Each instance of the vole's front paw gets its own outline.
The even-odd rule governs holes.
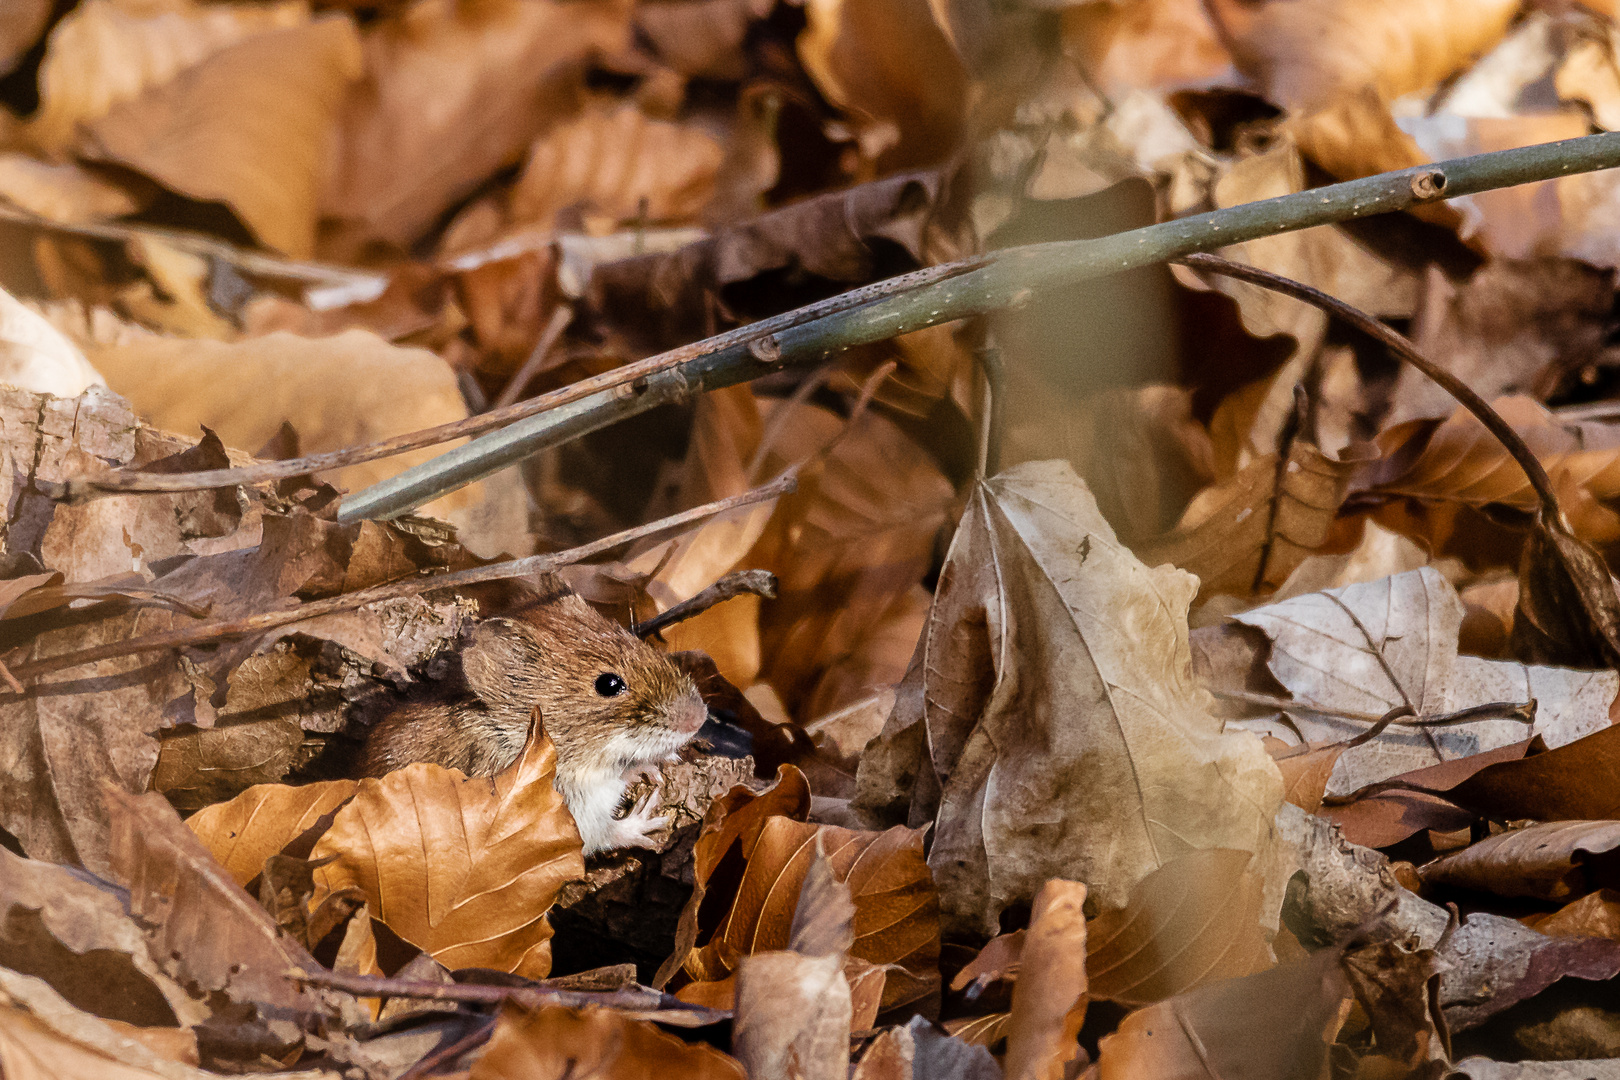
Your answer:
[[[669,825],[669,816],[656,813],[661,805],[661,790],[655,787],[641,796],[626,816],[612,821],[610,828],[612,835],[609,846],[617,848],[634,847],[656,849],[659,843],[651,836]]]

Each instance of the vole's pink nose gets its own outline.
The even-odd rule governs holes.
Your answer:
[[[707,719],[709,709],[695,689],[677,699],[671,709],[670,720],[672,729],[678,733],[688,735],[695,734]]]

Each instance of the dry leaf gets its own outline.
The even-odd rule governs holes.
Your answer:
[[[304,25],[310,17],[305,0],[266,4],[220,6],[177,0],[142,4],[116,0],[89,0],[76,6],[53,28],[39,74],[41,105],[27,127],[28,140],[54,156],[70,149],[80,123],[97,120],[118,104],[130,101],[231,45],[262,33]]]
[[[1116,1031],[1100,1040],[1098,1080],[1199,1080],[1212,1076],[1242,1076],[1262,1080],[1281,1080],[1318,1076],[1341,1021],[1341,1006],[1350,994],[1337,949],[1324,949],[1309,958],[1240,979],[1228,980],[1181,995],[1128,1015]]]
[[[137,1029],[80,1012],[41,981],[0,968],[0,1070],[14,1080],[206,1080],[219,1074],[191,1067],[153,1050],[141,1036],[154,1030],[180,1036],[190,1035],[176,1028]]]
[[[820,843],[824,843],[833,872],[849,887],[855,903],[854,940],[849,956],[870,964],[887,966],[881,1006],[885,1011],[925,998],[938,991],[938,901],[922,850],[923,831],[897,827],[884,832],[858,832],[833,826],[798,822],[786,817],[770,817],[757,826],[743,828],[736,848],[713,844],[694,868],[700,882],[711,883],[722,857],[738,859],[735,892],[713,931],[701,926],[696,948],[682,959],[690,978],[715,982],[733,973],[738,958],[788,948],[801,885]],[[720,898],[700,890],[689,903],[682,922],[701,904],[712,907]]]
[[[1253,857],[1247,852],[1211,849],[1179,855],[1140,881],[1123,908],[1102,912],[1089,928],[1087,969],[1090,997],[1134,1005],[1150,1004],[1220,980],[1251,975],[1273,964],[1262,927],[1262,880],[1248,869]]]
[[[744,1080],[745,1074],[739,1063],[707,1045],[686,1043],[645,1020],[631,1020],[610,1009],[572,1009],[548,1006],[528,1013],[510,1007],[501,1013],[487,1048],[467,1075],[469,1080],[561,1080],[581,1076],[611,1077],[615,1080]]]
[[[1290,108],[1325,103],[1337,94],[1372,85],[1388,100],[1435,86],[1500,40],[1520,7],[1514,0],[1438,0],[1420,5],[1395,0],[1270,0],[1254,8],[1224,0],[1214,6],[1239,64],[1262,80],[1267,98]]]
[[[1593,936],[1620,940],[1620,893],[1613,889],[1604,888],[1570,902],[1557,912],[1525,918],[1526,923],[1539,932],[1552,936]]]
[[[1560,902],[1613,881],[1614,850],[1620,847],[1620,821],[1559,821],[1536,824],[1492,835],[1420,868],[1419,873],[1426,885],[1450,886],[1507,896],[1527,896]]]
[[[293,787],[271,784],[253,786],[228,802],[216,803],[187,818],[186,823],[227,871],[243,887],[260,874],[266,858],[277,853],[325,815],[332,814],[356,793],[358,782],[343,780]]]
[[[1007,1047],[1004,1059],[1005,1074],[1011,1080],[1064,1080],[1067,1065],[1080,1053],[1077,1037],[1085,1015],[1087,999],[1087,931],[1083,908],[1087,890],[1083,884],[1055,879],[1047,883],[1035,897],[1021,955],[1019,977],[1013,989],[1011,1011],[1006,1027]]]
[[[1384,941],[1357,945],[1344,956],[1343,969],[1358,1000],[1371,1023],[1377,1053],[1364,1060],[1364,1069],[1385,1058],[1397,1069],[1435,1071],[1448,1066],[1452,1056],[1448,1027],[1440,1006],[1440,977],[1452,965],[1429,949],[1413,949],[1403,943]]]
[[[971,1045],[952,1035],[942,1034],[924,1017],[916,1016],[906,1025],[886,1029],[872,1041],[851,1075],[851,1080],[932,1080],[937,1077],[955,1080],[1001,1080],[1003,1073],[996,1061],[982,1045]]]
[[[1062,8],[1064,52],[1078,59],[1093,82],[1113,96],[1132,88],[1173,89],[1186,86],[1204,86],[1232,79],[1232,60],[1201,0],[1143,0],[1127,4],[1076,4]]]
[[[628,29],[628,2],[597,0],[582,4],[501,0],[469,5],[446,0],[415,3],[369,27],[365,41],[365,79],[350,97],[341,123],[336,162],[320,205],[324,214],[338,219],[360,240],[376,238],[404,249],[447,209],[504,166],[513,165],[548,124],[573,114],[587,61],[597,53],[618,50]]]
[[[289,969],[316,971],[315,961],[276,925],[269,915],[235,883],[159,794],[135,796],[109,787],[106,794],[112,823],[110,877],[130,890],[129,912],[146,927],[152,952],[177,980],[206,992],[222,991],[234,1001],[255,1003],[262,1009],[302,1013],[317,1009],[317,995],[285,977]]]
[[[841,0],[811,0],[805,5],[808,25],[797,42],[800,61],[823,94],[852,117],[862,153],[886,171],[941,161],[954,147],[962,131],[968,88],[964,63],[936,21],[927,0],[874,0],[852,3]]]
[[[117,105],[88,127],[82,151],[91,157],[127,166],[192,199],[225,202],[261,242],[297,259],[313,255],[318,198],[338,110],[350,82],[361,76],[362,62],[359,38],[349,18],[328,16],[305,26],[265,33],[231,46],[132,101]]]
[[[522,756],[495,778],[466,778],[458,772],[424,764],[411,765],[379,780],[362,780],[352,801],[342,809],[312,852],[312,859],[337,858],[316,872],[317,890],[311,906],[343,888],[358,888],[366,895],[373,917],[450,968],[489,967],[537,978],[549,973],[551,927],[544,917],[565,882],[584,876],[579,835],[554,784],[556,751],[535,723]]]
[[[946,560],[927,630],[894,714],[861,763],[859,804],[892,813],[894,788],[908,789],[904,771],[922,769],[943,788],[930,863],[941,886],[942,915],[951,929],[993,934],[1005,906],[1032,897],[1046,880],[1062,872],[1085,880],[1104,909],[1123,905],[1136,882],[1177,854],[1197,847],[1233,847],[1260,853],[1262,867],[1271,857],[1271,816],[1282,797],[1281,778],[1257,739],[1245,733],[1223,733],[1206,694],[1191,678],[1186,618],[1196,579],[1169,566],[1150,570],[1119,545],[1088,491],[1065,463],[1023,464],[975,488]],[[888,758],[881,745],[909,739],[908,729],[925,731],[931,759]]]
[[[675,70],[686,76],[733,79],[741,78],[746,72],[740,47],[750,26],[770,13],[777,0],[691,0],[683,3],[636,5],[635,26],[651,43],[659,58]]]
[[[845,977],[845,964],[855,936],[852,921],[856,913],[849,886],[836,878],[824,851],[825,834],[818,834],[808,867],[800,884],[787,950],[755,952],[742,958],[737,970],[733,1046],[748,1075],[757,1080],[845,1080],[849,1071],[849,1041],[853,1009],[851,988]]]
[[[104,385],[105,381],[76,346],[42,316],[13,297],[10,293],[0,290],[0,381],[20,390],[63,398],[77,397],[92,385]]]
[[[333,337],[309,339],[281,332],[235,343],[153,337],[93,350],[93,360],[142,416],[161,428],[191,432],[203,425],[218,432],[229,445],[257,447],[272,439],[288,421],[299,431],[302,452],[316,454],[466,418],[467,412],[450,367],[426,350],[399,348],[364,330],[350,330]],[[336,471],[332,479],[355,491],[433,456],[439,448],[425,449]],[[429,514],[463,510],[481,493],[464,489],[423,508]]]
[[[75,163],[51,164],[17,153],[0,153],[0,197],[21,208],[48,220],[66,224],[86,224],[137,213],[147,200]]]
[[[600,215],[617,223],[633,220],[640,224],[693,219],[713,194],[724,151],[719,141],[698,128],[650,118],[632,104],[613,109],[594,109],[546,133],[530,150],[523,171],[510,193],[510,224],[534,224],[549,232],[559,210],[578,205],[589,215]]]
[[[1299,705],[1289,711],[1300,731],[1311,741],[1343,741],[1366,730],[1372,721],[1397,707],[1409,704],[1417,717],[1435,719],[1477,705],[1538,703],[1533,731],[1558,747],[1609,725],[1609,709],[1620,683],[1614,672],[1568,670],[1459,656],[1455,650],[1464,609],[1455,591],[1437,571],[1427,567],[1376,581],[1302,596],[1234,616],[1238,622],[1261,629],[1273,641],[1267,667]],[[1504,707],[1499,718],[1465,721],[1425,730],[1396,724],[1366,744],[1344,751],[1335,768],[1328,793],[1341,794],[1436,761],[1467,756],[1521,741],[1532,731]]]

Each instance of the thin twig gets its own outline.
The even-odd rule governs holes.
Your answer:
[[[573,318],[573,310],[567,303],[558,303],[530,353],[518,370],[508,382],[495,402],[495,409],[504,408],[518,401],[529,384],[544,368],[547,357]]]
[[[688,599],[672,606],[667,610],[633,627],[638,636],[647,638],[670,626],[694,617],[723,602],[741,595],[749,594],[771,599],[776,597],[777,580],[774,574],[766,570],[752,569],[729,573]]]
[[[795,488],[796,478],[791,472],[763,486],[641,526],[628,529],[566,551],[523,558],[467,570],[414,577],[306,603],[291,609],[204,623],[24,662],[13,667],[13,675],[20,680],[114,657],[229,640],[390,599],[493,581],[544,573],[597,555],[626,543],[684,526],[738,507],[772,499]]]
[[[1406,169],[1201,214],[1096,239],[1046,243],[1000,251],[969,271],[950,273],[939,280],[894,288],[882,299],[847,304],[835,314],[796,321],[794,326],[744,344],[694,346],[693,358],[650,376],[623,394],[596,392],[564,408],[527,418],[416,466],[345,499],[339,513],[340,521],[394,517],[532,454],[692,394],[748,381],[783,367],[821,363],[843,349],[1019,304],[1041,289],[1093,279],[1248,240],[1407,209],[1446,198],[1620,165],[1620,133],[1606,133]]]
[[[299,983],[333,989],[363,997],[401,997],[485,1005],[512,1004],[531,1009],[547,1005],[561,1005],[574,1008],[595,1006],[658,1018],[660,1022],[686,1026],[698,1026],[728,1018],[731,1013],[683,1002],[669,994],[637,985],[609,991],[588,991],[555,989],[542,986],[497,986],[473,983],[449,983],[295,970],[287,972],[287,977]]]
[[[1530,725],[1534,724],[1538,705],[1535,698],[1525,702],[1492,702],[1469,707],[1433,717],[1414,715],[1408,705],[1404,704],[1381,716],[1322,705],[1314,702],[1281,697],[1252,691],[1208,686],[1208,690],[1216,696],[1282,711],[1305,711],[1373,725],[1393,723],[1414,727],[1441,726],[1496,719],[1512,720]]]
[[[558,412],[598,395],[635,398],[639,391],[624,389],[661,375],[675,377],[685,393],[690,388],[678,368],[718,354],[739,350],[752,357],[749,350],[785,331],[875,301],[949,279],[986,265],[987,259],[981,258],[924,269],[835,296],[827,300],[622,366],[543,395],[464,419],[358,446],[301,457],[237,468],[163,474],[137,471],[121,471],[69,480],[65,490],[69,500],[94,497],[98,493],[165,492],[204,490],[282,480],[389,457],[460,438],[484,435],[545,413]],[[511,459],[463,482],[470,483],[503,468]],[[775,369],[754,358],[759,375]]]

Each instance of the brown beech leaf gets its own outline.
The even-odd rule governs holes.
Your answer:
[[[856,831],[771,816],[751,837],[745,832],[734,857],[742,861],[735,892],[719,926],[683,960],[688,976],[711,982],[735,971],[736,958],[787,948],[801,885],[819,844],[824,844],[833,873],[849,887],[856,907],[851,958],[887,967],[881,1005],[885,1011],[937,993],[938,902],[929,868],[922,855],[923,831],[897,827],[881,833]],[[702,900],[689,901],[689,910]]]
[[[317,995],[287,978],[288,970],[317,970],[314,960],[229,876],[159,794],[131,795],[108,786],[106,796],[112,818],[111,878],[129,890],[129,910],[147,929],[151,952],[176,980],[206,992],[221,991],[237,1002],[251,1002],[263,1009],[310,1013],[318,1006]]]
[[[1085,1016],[1087,999],[1087,928],[1083,910],[1087,889],[1081,883],[1052,879],[1035,896],[1022,951],[1019,976],[1013,990],[1010,1015],[1006,1025],[1007,1048],[1003,1064],[1008,1080],[1063,1080],[1067,1066],[1080,1051],[1077,1037]]]
[[[886,171],[941,161],[951,153],[962,131],[968,98],[967,72],[959,55],[936,20],[928,0],[874,0],[860,3],[847,0],[813,0],[805,6],[808,24],[797,43],[800,61],[823,94],[852,117],[862,153]]]
[[[88,127],[82,152],[91,157],[127,166],[192,199],[225,202],[263,243],[293,257],[309,257],[314,251],[317,202],[337,110],[350,82],[361,76],[362,62],[359,37],[348,17],[328,16],[304,26],[253,36],[218,53],[132,101],[117,105]]]
[[[1348,746],[1344,742],[1321,743],[1307,743],[1278,750],[1279,744],[1274,740],[1267,741],[1285,784],[1284,799],[1314,815],[1320,810],[1326,789],[1339,758]]]
[[[1507,896],[1527,896],[1560,902],[1603,885],[1620,884],[1620,855],[1620,821],[1559,821],[1539,823],[1489,836],[1457,852],[1442,857],[1418,869],[1426,885],[1450,886]]]
[[[340,780],[295,787],[275,784],[255,785],[228,802],[208,806],[185,820],[221,865],[243,887],[262,872],[266,858],[277,853],[322,818],[346,803],[359,788],[356,781]]]
[[[1174,531],[1133,545],[1134,552],[1148,565],[1170,563],[1198,575],[1201,598],[1223,593],[1240,596],[1274,590],[1315,550],[1323,545],[1348,487],[1354,463],[1330,459],[1304,439],[1293,439],[1286,464],[1280,468],[1276,454],[1258,456],[1229,481],[1203,489],[1191,502]]]
[[[1114,1033],[1100,1040],[1098,1063],[1098,1080],[1204,1080],[1211,1076],[1242,1076],[1256,1080],[1282,1080],[1319,1074],[1342,1018],[1341,1007],[1350,992],[1337,949],[1323,949],[1311,957],[1239,979],[1226,980],[1185,993],[1129,1014]]]
[[[841,1080],[849,1074],[849,1043],[853,1012],[852,991],[844,969],[854,937],[852,921],[855,911],[848,885],[837,880],[824,852],[825,834],[820,834],[800,887],[787,950],[756,952],[741,958],[736,977],[733,1048],[750,1077],[786,1079],[797,1075],[818,1080]]]
[[[625,1080],[744,1080],[746,1074],[737,1061],[702,1043],[690,1044],[646,1021],[629,1019],[610,1009],[571,1009],[558,1006],[547,1006],[529,1013],[509,1006],[502,1010],[487,1048],[473,1066],[467,1080],[561,1080],[577,1076],[599,1076]]]
[[[1537,917],[1527,917],[1524,921],[1539,932],[1552,936],[1591,936],[1620,940],[1620,891],[1608,888],[1603,888],[1572,901],[1558,911]]]
[[[1282,797],[1282,780],[1257,737],[1224,730],[1191,674],[1186,615],[1197,580],[1172,566],[1150,569],[1119,545],[1085,486],[1065,462],[1018,465],[973,490],[942,570],[928,626],[886,728],[862,756],[856,805],[881,817],[938,817],[930,862],[940,886],[942,915],[950,932],[994,933],[1003,908],[1033,897],[1046,880],[1064,873],[1085,880],[1103,909],[1124,905],[1138,880],[1180,853],[1209,845],[1250,850],[1269,868],[1274,845],[1271,818]],[[1270,898],[1263,919],[1280,903],[1280,884],[1259,868]]]
[[[1338,94],[1371,85],[1390,101],[1404,94],[1430,88],[1469,63],[1501,38],[1519,9],[1513,0],[1437,0],[1424,4],[1401,3],[1396,0],[1271,0],[1253,7],[1230,0],[1213,5],[1239,65],[1260,78],[1269,99],[1289,108],[1322,104]]]
[[[536,721],[521,757],[494,778],[478,778],[426,764],[414,764],[378,780],[365,780],[312,851],[312,859],[337,858],[316,871],[317,890],[310,907],[344,888],[358,888],[366,895],[373,917],[450,968],[489,967],[540,979],[549,972],[551,927],[545,917],[563,884],[584,875],[580,836],[554,785],[556,751]]]
[[[1417,717],[1434,720],[1464,709],[1500,703],[1490,717],[1423,729],[1395,724],[1362,746],[1346,749],[1339,758],[1327,790],[1337,795],[1437,762],[1521,742],[1534,733],[1556,747],[1606,727],[1620,679],[1613,671],[1580,671],[1459,656],[1456,649],[1464,608],[1452,586],[1435,570],[1427,567],[1378,580],[1296,597],[1234,616],[1237,622],[1262,630],[1272,641],[1266,666],[1298,704],[1288,711],[1301,733],[1313,741],[1341,741],[1358,735],[1391,710],[1408,704]],[[1533,729],[1513,711],[1536,701]]]
[[[1219,980],[1250,975],[1271,966],[1272,960],[1261,925],[1261,880],[1248,870],[1253,856],[1243,851],[1209,849],[1181,854],[1140,881],[1124,908],[1103,912],[1089,928],[1087,969],[1090,997],[1134,1005],[1153,1003]]]
[[[27,126],[28,141],[56,157],[70,149],[80,123],[97,120],[117,104],[130,100],[235,43],[261,33],[304,25],[309,19],[308,7],[299,1],[226,7],[186,2],[136,6],[114,0],[90,0],[75,7],[52,29],[39,73],[40,107]]]
[[[205,1012],[188,994],[154,965],[143,930],[126,912],[119,891],[109,883],[76,874],[64,867],[0,851],[0,966],[45,980],[71,1004],[94,1014],[142,1026],[196,1022]]]
[[[695,217],[712,195],[725,150],[714,137],[695,127],[650,118],[632,104],[611,110],[595,109],[550,131],[534,144],[510,196],[510,224],[534,224],[550,231],[558,211],[578,204],[589,214],[604,216],[615,221],[677,222]]]
[[[144,418],[169,431],[195,431],[200,424],[218,432],[229,446],[257,447],[272,439],[289,421],[299,433],[301,451],[316,454],[466,418],[467,412],[450,366],[427,350],[402,348],[360,329],[330,337],[306,338],[282,332],[233,343],[153,337],[92,349],[92,360]],[[355,491],[433,456],[433,447],[336,471],[330,479]],[[427,514],[461,511],[483,494],[465,489],[424,507]]]
[[[587,62],[599,52],[617,51],[626,36],[630,4],[615,0],[593,0],[584,4],[503,0],[469,5],[446,0],[416,3],[368,28],[365,43],[365,79],[348,101],[340,127],[336,164],[321,203],[323,214],[340,219],[360,240],[375,238],[403,248],[419,237],[445,210],[504,166],[513,165],[545,127],[575,111]]]
[[[1358,492],[1480,507],[1497,504],[1532,513],[1539,503],[1522,469],[1472,414],[1459,408],[1437,426],[1432,420],[1412,421],[1387,428],[1377,439],[1383,457],[1360,468],[1351,488]],[[1546,469],[1574,533],[1594,543],[1606,543],[1620,538],[1620,517],[1602,503],[1620,495],[1620,431],[1610,424],[1564,423],[1532,398],[1516,396],[1496,400],[1492,406],[1521,436]]]
[[[1142,0],[1128,5],[1075,4],[1063,9],[1063,41],[1065,52],[1083,64],[1090,79],[1111,95],[1134,88],[1172,89],[1187,86],[1205,86],[1232,81],[1232,60],[1201,0]]]
[[[1354,801],[1321,808],[1317,813],[1341,828],[1346,839],[1363,846],[1379,848],[1389,846],[1425,829],[1447,832],[1467,827],[1477,815],[1449,800],[1450,792],[1478,772],[1496,763],[1519,760],[1539,743],[1534,738],[1393,776],[1388,786],[1375,783],[1368,793],[1348,797]],[[1421,791],[1408,790],[1408,786],[1425,789]]]

